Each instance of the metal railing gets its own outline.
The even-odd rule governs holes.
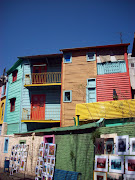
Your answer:
[[[31,77],[30,79],[30,75],[26,75],[25,78],[25,85],[32,84],[44,84],[57,83],[61,83],[61,72],[48,72],[44,73],[33,73],[32,72]]]
[[[59,107],[46,107],[45,109],[45,113],[41,113],[43,112],[39,110],[37,111],[34,110],[36,109],[27,108],[23,108],[22,111],[22,120],[36,120],[34,121],[39,120],[60,120],[60,105],[57,106]]]

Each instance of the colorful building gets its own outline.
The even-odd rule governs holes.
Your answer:
[[[7,72],[9,76],[9,89],[7,107],[7,118],[6,120],[8,125],[7,134],[11,134],[20,132],[24,132],[31,131],[37,129],[41,129],[49,127],[55,127],[60,126],[61,106],[61,70],[62,54],[53,54],[51,55],[30,56],[24,57],[19,57],[19,59]]]
[[[132,98],[128,64],[127,53],[127,48],[129,44],[115,44],[117,45],[112,45],[89,47],[78,48],[66,49],[62,49],[63,54],[63,58],[62,89],[63,93],[62,110],[62,126],[69,126],[74,125],[73,117],[75,116],[75,110],[76,104],[85,103],[91,103],[105,101],[123,100]],[[86,123],[88,120],[86,118]],[[83,119],[83,124],[85,121]]]
[[[112,45],[88,47],[67,49],[62,49],[63,54],[54,54],[19,57],[19,59],[7,72],[9,79],[6,121],[8,126],[7,130],[7,134],[18,133],[53,127],[58,127],[73,126],[75,114],[76,104],[85,103],[91,103],[105,101],[123,100],[132,98],[127,55],[127,48],[129,44],[115,44],[117,45]]]
[[[1,76],[0,81],[0,134],[1,136],[2,127],[4,120],[6,102],[7,88],[7,77],[5,76]]]

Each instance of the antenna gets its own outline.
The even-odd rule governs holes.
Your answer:
[[[122,32],[120,32],[120,39],[121,45],[123,43],[122,36]]]

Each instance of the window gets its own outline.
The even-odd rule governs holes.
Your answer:
[[[14,70],[16,71],[13,71],[12,76],[12,82],[15,82],[17,80],[17,76],[18,70]]]
[[[95,61],[96,57],[95,59],[95,52],[88,52],[86,55],[87,61]]]
[[[134,63],[131,63],[131,67],[134,67]]]
[[[2,112],[1,110],[1,121],[3,121],[4,115],[4,103],[2,103],[1,108]]]
[[[4,148],[4,153],[8,153],[8,148],[9,140],[8,136],[6,139],[5,137]]]
[[[19,144],[26,144],[26,140],[21,140],[20,139]]]
[[[66,53],[68,54],[64,54],[64,63],[71,63],[72,61],[72,54],[70,53]]]
[[[68,91],[64,91],[63,96],[63,102],[72,102],[72,91],[70,90],[66,90]]]
[[[15,110],[15,104],[16,98],[12,98],[11,100],[10,98],[10,112],[16,111]]]
[[[48,135],[44,136],[44,142],[47,143],[51,143],[55,144],[55,136],[53,135]]]
[[[87,79],[86,95],[86,103],[90,103],[95,102],[97,101],[96,94],[96,79],[94,78],[92,79]]]

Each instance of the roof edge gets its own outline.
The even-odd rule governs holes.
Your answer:
[[[84,47],[72,48],[60,49],[61,52],[72,51],[83,50],[88,49],[92,49],[105,48],[117,47],[124,46],[126,47],[130,45],[130,43],[124,43],[120,44],[116,44],[108,45],[96,46]]]

